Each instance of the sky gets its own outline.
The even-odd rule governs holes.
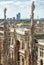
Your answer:
[[[16,19],[16,16],[20,11],[21,15],[21,19],[29,19],[31,14],[31,4],[33,0],[0,0],[0,19],[3,18],[4,18],[4,8],[7,8],[7,14],[6,14],[8,19],[9,18],[15,17]],[[35,18],[37,18],[35,19],[40,18],[44,18],[44,0],[34,0],[35,5],[35,9],[34,14],[35,12],[34,17]]]

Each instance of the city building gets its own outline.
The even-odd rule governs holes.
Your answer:
[[[20,20],[21,16],[21,14],[19,12],[16,16],[16,20]]]
[[[13,21],[15,21],[15,17],[13,17]]]
[[[44,65],[44,39],[39,39],[38,42],[38,63],[37,61],[38,65]]]

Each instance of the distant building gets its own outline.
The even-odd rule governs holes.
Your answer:
[[[12,18],[10,18],[10,21],[12,21]]]
[[[7,21],[12,21],[12,18],[7,18]]]
[[[10,21],[9,17],[8,19],[7,17],[7,21]]]
[[[21,15],[22,14],[18,13],[16,19],[19,20],[20,20]]]
[[[4,19],[0,19],[0,22],[4,21]]]
[[[13,21],[15,21],[15,17],[13,17]]]
[[[7,18],[7,21],[15,21],[15,17],[11,18]]]

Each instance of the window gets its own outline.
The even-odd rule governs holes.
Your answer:
[[[34,42],[37,43],[38,43],[37,39],[34,39]]]
[[[11,33],[7,34],[10,35],[10,34]]]
[[[40,56],[43,57],[43,51],[40,51]]]
[[[13,43],[13,37],[12,39],[12,45]]]
[[[17,47],[17,59],[19,63],[20,60],[19,50],[20,46],[20,43],[17,39],[16,43]]]
[[[9,44],[10,46],[10,42],[9,40]]]
[[[43,48],[40,48],[41,51],[43,51]]]
[[[22,49],[24,49],[24,43],[22,41]]]
[[[43,60],[41,58],[40,63],[40,65],[43,65]]]
[[[19,52],[18,50],[18,61],[20,61],[20,57]]]
[[[10,41],[11,41],[10,37],[9,40]]]
[[[22,64],[24,65],[24,58],[22,56]]]

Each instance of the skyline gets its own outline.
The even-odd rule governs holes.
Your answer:
[[[15,17],[16,19],[16,16],[20,11],[21,15],[21,19],[26,19],[30,18],[31,12],[31,6],[32,0],[22,0],[24,1],[20,0],[0,0],[0,18],[4,18],[4,8],[7,8],[7,18],[10,18]],[[44,18],[44,13],[43,15],[44,11],[44,0],[41,0],[37,1],[39,0],[34,0],[35,4],[35,13],[34,11],[35,15],[34,18]]]

